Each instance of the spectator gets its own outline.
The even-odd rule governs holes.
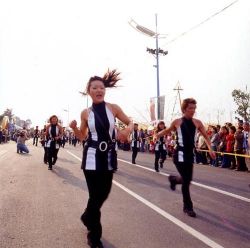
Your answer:
[[[17,153],[29,153],[29,151],[26,145],[25,146],[25,141],[28,140],[27,134],[23,131],[22,130],[18,138],[17,139]]]
[[[236,131],[236,128],[233,126],[229,126],[229,133],[230,134],[226,135],[226,148],[225,152],[228,153],[233,153],[234,149],[235,138],[234,135]],[[228,168],[230,167],[231,169],[235,168],[234,155],[224,154],[222,163],[221,167],[224,168]]]
[[[0,145],[2,143],[3,139],[3,134],[2,127],[0,127]]]
[[[235,134],[235,141],[234,150],[236,154],[236,169],[234,170],[239,171],[246,171],[248,170],[245,162],[245,158],[241,156],[237,156],[238,155],[242,155],[244,154],[243,145],[244,137],[243,128],[240,124]]]
[[[211,129],[212,132],[211,137],[211,147],[213,151],[217,152],[217,148],[219,144],[220,139],[219,136],[217,129],[215,126],[212,126]],[[210,164],[213,166],[217,167],[218,165],[218,155],[216,152],[216,158],[214,159],[210,159]]]

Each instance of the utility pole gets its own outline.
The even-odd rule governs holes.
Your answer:
[[[157,118],[159,121],[160,115],[160,102],[159,98],[160,96],[159,69],[159,55],[163,55],[164,56],[168,54],[168,51],[164,51],[163,49],[159,48],[158,39],[160,38],[164,38],[164,35],[158,33],[158,25],[157,14],[155,14],[155,31],[153,31],[145,27],[138,24],[133,20],[130,21],[129,24],[138,31],[148,36],[156,39],[156,47],[155,49],[149,48],[147,47],[146,51],[153,55],[156,59],[156,65],[153,66],[156,67],[157,73],[156,71],[157,79]]]
[[[173,119],[174,112],[177,100],[177,98],[179,98],[180,110],[181,108],[181,100],[180,91],[183,90],[180,85],[180,82],[178,81],[174,89],[173,90],[177,91],[177,93],[175,99],[174,107],[173,108],[171,120]]]
[[[164,50],[159,48],[158,42],[159,36],[157,28],[158,29],[157,25],[158,26],[157,14],[155,14],[155,36],[154,34],[156,41],[156,49],[152,49],[147,47],[147,50],[145,50],[154,56],[155,56],[156,60],[156,67],[155,65],[157,72],[156,71],[157,77],[157,118],[159,121],[160,115],[160,98],[159,100],[160,94],[159,71],[159,55],[162,54],[164,56],[168,54],[168,51],[164,51]]]

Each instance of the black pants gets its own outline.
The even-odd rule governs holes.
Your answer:
[[[48,148],[44,146],[44,163],[46,164],[48,161]]]
[[[193,170],[193,164],[191,163],[180,162],[175,164],[178,171],[181,176],[182,177],[176,177],[176,184],[182,184],[182,191],[183,199],[184,209],[193,210],[193,204],[191,199],[189,187],[192,180]]]
[[[38,137],[36,136],[34,136],[33,141],[33,145],[36,145],[37,147],[38,141]]]
[[[55,146],[50,146],[52,147],[47,148],[47,157],[50,169],[54,164],[55,164],[57,160],[57,156],[59,149],[56,149]]]
[[[135,160],[137,156],[139,148],[135,147],[132,147],[132,163],[135,163]]]
[[[84,174],[86,179],[87,184],[89,193],[89,197],[86,210],[85,210],[84,214],[85,223],[89,231],[88,236],[94,243],[99,241],[102,235],[101,216],[101,212],[100,210],[105,200],[107,199],[112,187],[113,171],[96,171],[84,170]]]
[[[159,168],[159,159],[163,160],[161,161],[162,163],[163,164],[166,158],[167,153],[166,150],[162,149],[157,150],[159,151],[155,151],[155,170],[158,170]]]
[[[247,171],[248,169],[246,164],[245,157],[239,156],[236,157],[236,166],[238,170],[243,171]],[[234,153],[236,153],[236,155],[238,154],[243,155],[243,153],[244,155],[243,150],[238,150]]]

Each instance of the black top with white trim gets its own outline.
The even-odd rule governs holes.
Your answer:
[[[176,133],[176,145],[173,158],[174,158],[174,163],[183,163],[181,162],[193,164],[194,160],[194,159],[195,137],[197,132],[197,129],[192,119],[188,119],[184,117],[183,116],[181,125],[177,128]]]
[[[88,119],[88,130],[89,128],[88,138],[85,144],[83,152],[82,169],[85,170],[93,170],[100,171],[113,170],[113,164],[116,159],[116,149],[117,149],[115,141],[115,119],[113,114],[111,110],[107,106],[105,102],[101,102],[103,103],[95,104],[93,102],[92,106],[89,110]]]

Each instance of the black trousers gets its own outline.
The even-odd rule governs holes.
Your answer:
[[[36,145],[37,147],[38,141],[38,136],[34,136],[33,139],[33,145]]]
[[[159,149],[158,151],[155,151],[155,170],[158,170],[159,168],[159,159],[163,160],[161,161],[162,163],[163,164],[166,159],[167,151],[163,149]]]
[[[48,148],[44,146],[44,163],[47,163],[48,161]]]
[[[193,204],[191,199],[189,187],[192,180],[193,172],[193,164],[191,163],[180,162],[175,164],[178,171],[181,177],[176,177],[176,184],[182,184],[182,191],[183,199],[184,209],[192,210],[193,208]]]
[[[94,243],[99,241],[102,235],[101,216],[101,212],[100,210],[105,200],[107,199],[112,187],[113,171],[98,171],[84,170],[84,174],[86,179],[87,184],[89,193],[89,197],[86,210],[83,215],[84,216],[85,224],[89,230],[88,237]]]
[[[49,165],[49,167],[53,167],[51,166],[56,163],[57,159],[57,156],[59,149],[56,149],[54,145],[48,148],[47,149],[47,157]]]
[[[245,157],[238,156],[236,158],[236,165],[237,169],[243,171],[247,171],[248,169],[247,165],[246,164]],[[237,150],[235,153],[237,154],[235,155],[239,154],[243,155],[244,154],[243,150]]]
[[[137,156],[139,148],[135,147],[132,147],[132,163],[135,163],[135,160]]]

